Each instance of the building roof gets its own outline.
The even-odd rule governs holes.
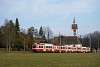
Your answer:
[[[80,42],[77,36],[61,36],[61,37],[54,37],[54,39],[55,43],[60,44],[60,38],[61,38],[61,44],[63,45],[76,44],[80,44]]]

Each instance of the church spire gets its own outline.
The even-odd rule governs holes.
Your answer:
[[[75,25],[75,18],[74,16],[73,22]]]

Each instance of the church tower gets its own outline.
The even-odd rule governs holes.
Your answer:
[[[75,17],[74,17],[72,26],[73,36],[77,36],[78,32],[78,27],[76,23],[75,25]]]

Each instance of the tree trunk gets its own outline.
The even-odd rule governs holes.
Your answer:
[[[9,45],[9,53],[10,51],[10,41],[8,45]]]
[[[7,53],[8,51],[8,42],[7,44]]]

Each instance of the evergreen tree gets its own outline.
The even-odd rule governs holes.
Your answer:
[[[16,18],[15,29],[16,35],[19,36],[20,30],[18,18]]]
[[[43,32],[42,26],[41,25],[39,32],[40,37],[43,38],[44,33]]]
[[[18,49],[19,52],[21,45],[21,44],[20,31],[19,23],[18,18],[16,18],[15,27],[15,47],[19,48]]]

